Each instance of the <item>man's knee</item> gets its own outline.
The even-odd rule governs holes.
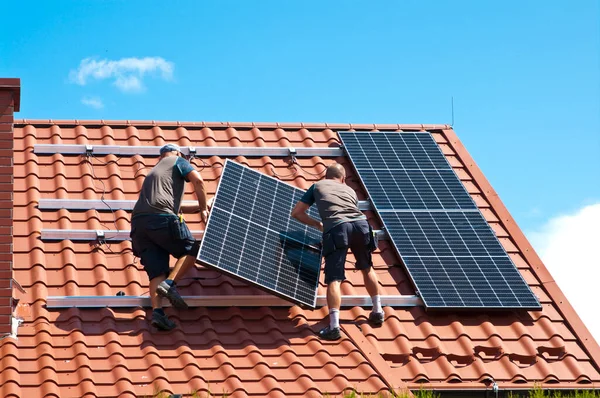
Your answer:
[[[200,241],[194,241],[189,252],[186,254],[195,258],[199,255],[198,254],[200,246]]]
[[[369,276],[369,274],[373,273],[374,275],[374,271],[372,266],[367,267],[369,268],[365,268],[360,270],[365,277]]]
[[[178,259],[179,259],[185,256],[191,256],[195,258],[197,257],[199,251],[200,243],[199,241],[183,241],[177,243],[175,247],[171,251],[171,255]]]
[[[342,281],[340,280],[333,280],[328,284],[328,288],[335,289],[341,285]]]

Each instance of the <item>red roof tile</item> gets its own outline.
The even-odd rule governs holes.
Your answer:
[[[174,393],[205,392],[226,392],[236,396],[318,396],[322,393],[337,394],[351,388],[370,393],[401,387],[448,389],[485,389],[493,379],[504,389],[527,388],[540,381],[554,388],[589,388],[600,384],[600,349],[577,316],[497,196],[449,126],[240,123],[199,123],[138,121],[21,121],[16,121],[14,164],[14,277],[25,289],[17,312],[25,319],[18,331],[18,339],[7,338],[1,341],[0,396],[139,396],[163,389]],[[76,309],[48,310],[45,306],[46,297],[56,295],[113,295],[122,290],[128,295],[147,295],[148,280],[140,264],[135,262],[128,242],[96,247],[84,242],[42,242],[39,238],[42,228],[94,229],[129,229],[129,212],[118,210],[114,212],[80,211],[42,211],[36,207],[40,198],[99,199],[103,192],[106,199],[136,199],[145,174],[156,162],[156,158],[106,156],[92,161],[93,167],[80,156],[37,156],[32,152],[34,144],[157,145],[172,141],[182,145],[284,146],[305,147],[338,145],[335,129],[429,130],[529,284],[542,301],[542,312],[485,313],[427,312],[422,308],[385,308],[387,319],[382,328],[372,328],[365,322],[369,310],[357,307],[341,311],[345,338],[336,342],[322,342],[314,336],[326,314],[325,309],[309,311],[298,308],[194,308],[187,311],[167,310],[181,327],[169,333],[153,333],[147,322],[147,310]],[[300,167],[294,174],[282,159],[237,157],[238,162],[306,189],[333,159],[299,158]],[[200,266],[188,276],[202,278],[181,281],[183,295],[264,294],[258,290]],[[385,294],[415,294],[407,276],[390,246],[383,241],[373,261]],[[207,168],[196,162],[208,184],[208,193],[214,193],[224,158],[206,158]],[[343,295],[367,295],[362,279],[349,269],[347,282],[342,285]],[[356,176],[349,175],[349,184],[365,197]],[[201,229],[199,217],[189,216],[190,229]],[[373,214],[368,212],[372,224],[378,224]],[[322,283],[318,294],[326,293]]]

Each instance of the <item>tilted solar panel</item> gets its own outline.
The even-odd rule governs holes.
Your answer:
[[[290,217],[291,210],[305,192],[299,189],[227,159],[222,173],[210,217],[202,241],[198,256],[200,262],[210,267],[247,282],[273,294],[300,305],[315,308],[321,261],[321,232],[305,225]],[[318,212],[315,207],[311,207],[308,212],[313,218],[320,219]]]
[[[457,308],[540,309],[541,305],[521,275],[448,162],[430,133],[338,132],[345,150],[349,156],[392,242],[424,302],[428,308]]]

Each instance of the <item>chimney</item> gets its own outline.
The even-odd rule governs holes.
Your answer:
[[[12,290],[13,238],[13,180],[14,176],[13,169],[13,132],[14,112],[20,111],[20,79],[12,78],[0,78],[0,336],[11,333],[12,307]]]

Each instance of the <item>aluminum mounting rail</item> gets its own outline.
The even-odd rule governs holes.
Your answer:
[[[60,209],[75,210],[88,210],[92,209],[109,211],[114,210],[132,210],[136,202],[135,200],[110,200],[80,199],[40,199],[39,201],[38,208],[42,210],[56,210]],[[369,200],[365,201],[359,201],[359,209],[363,211],[373,209]],[[197,201],[184,201],[181,205],[192,205],[197,204]]]
[[[80,308],[106,308],[151,307],[150,298],[146,296],[48,296],[45,303],[49,309],[69,308],[73,307]],[[187,296],[183,297],[190,307],[229,307],[233,306],[242,307],[290,307],[296,305],[283,299],[268,295],[239,295],[225,296],[217,295],[215,296]],[[383,306],[398,307],[408,307],[423,306],[423,301],[416,295],[381,295],[381,302]],[[371,306],[371,298],[367,296],[342,296],[341,307]],[[326,296],[317,296],[317,307],[326,307]],[[163,300],[164,306],[170,306],[168,300]]]
[[[130,239],[130,230],[77,230],[73,229],[69,230],[65,229],[42,229],[40,239],[47,241],[61,241],[65,240],[78,241],[94,241],[98,240],[109,241],[124,241]],[[201,239],[204,231],[191,231],[193,235],[196,239]]]
[[[183,154],[204,157],[212,156],[231,157],[239,156],[252,157],[260,157],[264,156],[279,157],[284,157],[292,155],[299,157],[311,157],[315,156],[324,157],[332,157],[345,156],[343,149],[339,147],[248,147],[241,146],[239,147],[223,146],[202,146],[196,147],[189,146],[181,148]],[[100,156],[112,154],[119,156],[132,156],[136,155],[147,156],[159,156],[160,146],[134,146],[100,145],[56,144],[34,144],[34,153],[40,155],[62,154],[67,155],[96,155]]]
[[[130,239],[130,230],[97,230],[53,229],[42,229],[40,239],[47,241],[61,241],[65,240],[78,241],[94,241],[98,240],[105,241],[125,241]],[[383,230],[376,230],[379,240],[388,240],[388,234]],[[201,239],[203,235],[204,231],[197,231],[191,231],[195,239]]]

